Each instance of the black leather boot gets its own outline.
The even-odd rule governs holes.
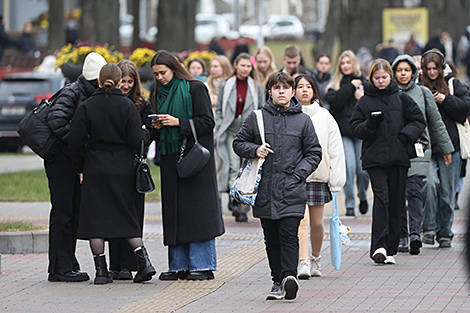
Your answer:
[[[94,260],[96,272],[95,277],[94,284],[96,284],[100,285],[109,283],[113,282],[113,280],[110,275],[107,269],[107,267],[106,260],[104,255],[94,255]]]
[[[155,269],[152,265],[150,261],[146,250],[144,246],[142,246],[139,250],[135,251],[138,267],[138,271],[133,280],[135,283],[138,282],[142,282],[151,280],[153,275],[157,274]]]

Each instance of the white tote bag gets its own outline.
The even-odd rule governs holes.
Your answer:
[[[265,158],[255,158],[253,159],[244,159],[242,165],[235,181],[230,191],[230,196],[242,204],[254,206],[255,204],[259,183],[261,179],[262,168]],[[265,143],[264,126],[262,114],[261,110],[254,110],[257,120],[258,127],[263,145]]]
[[[468,118],[467,118],[463,124],[456,122],[457,129],[459,134],[460,150],[461,158],[464,159],[470,159],[470,126]],[[453,83],[454,79],[453,77],[448,81],[449,93],[450,95],[454,95],[454,88]]]

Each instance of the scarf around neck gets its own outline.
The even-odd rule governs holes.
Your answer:
[[[193,113],[192,100],[190,90],[189,81],[174,77],[165,86],[158,81],[157,106],[157,110],[158,114],[168,114],[178,118],[192,118]],[[163,155],[172,154],[178,154],[182,143],[182,138],[179,133],[179,127],[169,127],[167,126],[160,129],[160,134],[161,152]]]

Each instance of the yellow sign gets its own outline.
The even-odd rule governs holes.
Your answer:
[[[428,29],[429,31],[429,16],[428,9],[423,7],[417,8],[388,8],[383,10],[383,42],[388,42],[391,38],[397,43],[401,44],[405,43],[409,40],[412,33],[416,33],[418,42],[422,47],[427,43],[429,36]]]

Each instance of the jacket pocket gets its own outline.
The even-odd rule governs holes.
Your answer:
[[[283,178],[284,181],[282,185],[284,186],[282,196],[283,194],[283,199],[286,204],[300,204],[306,202],[306,188],[304,179],[300,181],[292,175],[290,175]]]

